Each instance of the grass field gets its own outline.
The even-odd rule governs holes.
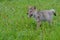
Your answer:
[[[60,40],[60,0],[0,0],[0,40]],[[29,5],[32,5],[37,7],[37,9],[43,10],[48,9],[52,9],[53,7],[56,11],[57,16],[54,16],[54,17],[53,21],[54,19],[52,27],[49,26],[47,22],[42,22],[42,27],[37,30],[35,30],[36,26],[36,23],[33,18],[28,19],[27,14],[26,15],[27,11]]]

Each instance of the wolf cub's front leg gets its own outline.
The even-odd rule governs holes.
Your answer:
[[[37,30],[40,26],[41,28],[41,22],[39,21],[37,21]]]
[[[39,15],[37,18],[37,30],[40,26],[41,28],[41,23]]]

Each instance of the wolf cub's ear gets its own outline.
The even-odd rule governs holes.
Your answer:
[[[36,9],[36,6],[34,6],[34,9]]]

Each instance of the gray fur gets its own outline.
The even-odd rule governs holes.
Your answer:
[[[48,21],[52,20],[53,14],[54,16],[55,11],[49,10],[44,10],[42,11],[36,11],[33,13],[33,17],[37,20],[39,19],[37,19],[38,17],[39,16],[40,21]]]
[[[37,22],[37,27],[40,26],[42,21],[46,21],[50,24],[52,24],[53,15],[57,16],[56,15],[55,10],[54,9],[46,10],[42,10],[40,11],[36,9],[33,8],[35,7],[30,7],[29,11],[28,12],[28,16],[31,17],[33,16]]]

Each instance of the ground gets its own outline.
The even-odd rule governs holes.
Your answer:
[[[60,0],[0,0],[0,40],[60,40]],[[52,8],[56,10],[56,16],[53,17],[53,22],[52,26],[49,26],[47,22],[42,22],[42,27],[38,28],[38,30],[34,29],[36,28],[36,23],[34,19],[32,18],[28,18],[27,15],[28,6],[31,5],[36,6],[38,10],[52,9]]]

